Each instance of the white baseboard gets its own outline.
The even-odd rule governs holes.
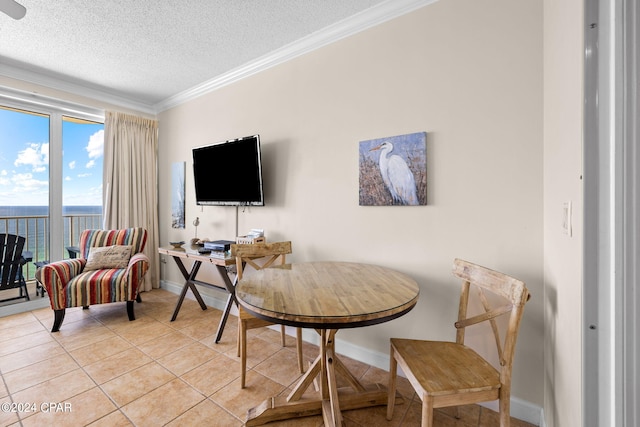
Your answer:
[[[511,396],[511,405],[510,412],[511,416],[518,419],[540,427],[543,421],[542,408],[527,401]],[[485,407],[497,412],[499,411],[498,405],[498,401],[492,401],[490,402],[484,402],[479,404],[484,407]]]
[[[389,354],[382,353],[359,346],[350,343],[336,338],[336,344],[340,349],[340,353],[353,359],[384,370],[388,372],[389,366]],[[511,416],[520,420],[527,422],[536,426],[543,426],[543,415],[542,408],[529,402],[512,396],[511,401]],[[216,291],[213,289],[198,287],[203,300],[208,306],[223,310],[226,303],[225,293]],[[180,294],[183,285],[161,280],[161,288],[176,294]],[[303,340],[318,345],[318,334],[310,330],[303,330]],[[497,402],[488,402],[481,405],[496,411],[498,410]],[[291,335],[295,334],[293,328],[288,328],[287,333]],[[400,370],[397,375],[405,376]],[[188,291],[187,298],[192,294]],[[231,310],[234,314],[235,308]]]
[[[0,307],[0,317],[3,317],[39,309],[51,306],[48,298],[44,298],[36,297],[29,301],[25,301]],[[53,317],[53,310],[52,315]]]
[[[544,416],[544,410],[543,407],[540,411],[540,422],[539,426],[542,427],[546,427],[546,424]]]

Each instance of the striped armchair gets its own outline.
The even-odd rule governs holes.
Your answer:
[[[78,258],[53,262],[40,268],[36,273],[36,278],[45,288],[50,300],[51,307],[54,311],[54,320],[52,332],[57,332],[62,324],[67,307],[82,307],[87,308],[91,305],[116,302],[126,302],[129,321],[135,320],[133,304],[134,300],[139,300],[138,289],[149,266],[149,259],[143,252],[147,238],[147,231],[141,227],[116,230],[86,230],[81,233],[79,246],[80,253]]]

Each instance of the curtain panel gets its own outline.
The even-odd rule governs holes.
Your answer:
[[[118,229],[134,227],[143,227],[147,230],[148,238],[144,252],[150,260],[150,266],[140,290],[147,291],[159,287],[159,260],[157,250],[159,237],[158,226],[157,173],[158,121],[122,113],[107,111],[105,117],[103,207],[103,229]]]

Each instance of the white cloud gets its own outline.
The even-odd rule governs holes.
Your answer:
[[[92,175],[91,173],[81,173],[83,174],[78,174],[77,177],[80,178],[84,178],[88,177]]]
[[[84,166],[88,169],[93,168],[95,165],[95,160],[91,160]]]
[[[13,162],[15,166],[25,165],[26,166],[31,166],[33,172],[44,172],[49,162],[49,143],[44,143],[40,144],[36,143],[31,143],[28,147],[18,153],[17,159]]]
[[[45,180],[39,180],[35,179],[31,173],[25,173],[21,174],[16,174],[12,176],[11,180],[15,186],[15,191],[20,193],[27,192],[38,191],[42,189],[48,189],[49,183]]]
[[[76,161],[71,161],[68,165],[70,169],[74,169],[76,165]]]
[[[72,181],[72,178],[70,176],[66,176],[64,180],[67,181]]]
[[[32,179],[33,177],[34,176],[30,173],[23,173],[19,174],[14,174],[11,178],[12,181],[17,182],[28,181]]]
[[[104,134],[104,130],[99,130],[99,131],[90,136],[88,143],[85,149],[87,150],[90,159],[94,159],[103,156]]]

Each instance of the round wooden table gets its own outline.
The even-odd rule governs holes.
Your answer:
[[[335,335],[339,329],[359,327],[383,323],[404,315],[414,307],[418,299],[419,289],[416,281],[404,274],[388,268],[369,264],[338,262],[311,262],[285,265],[253,272],[244,276],[237,284],[235,293],[238,303],[251,314],[275,323],[317,330],[320,335],[320,354],[289,395],[267,399],[262,405],[249,410],[246,426],[259,425],[272,421],[322,413],[325,426],[342,425],[341,409],[352,409],[387,404],[387,395],[385,387],[378,384],[362,385],[339,359],[335,352]],[[302,396],[319,374],[319,390],[316,396],[310,398]],[[351,387],[338,389],[336,385],[336,373],[345,378]]]

